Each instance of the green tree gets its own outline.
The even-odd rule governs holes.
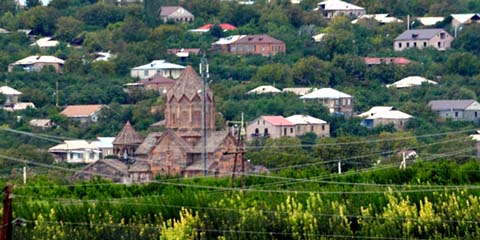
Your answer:
[[[27,28],[32,29],[33,33],[44,35],[50,35],[54,34],[55,30],[55,26],[58,15],[57,9],[41,6],[37,6],[39,7],[34,7],[26,11],[21,13],[20,17],[20,21],[23,28]]]
[[[292,66],[292,72],[293,78],[295,83],[300,85],[315,86],[319,86],[323,87],[325,86],[329,86],[331,75],[331,71],[332,67],[330,63],[321,60],[313,56],[302,58],[296,63]]]
[[[117,7],[117,6],[98,3],[97,4],[91,5],[86,6],[78,10],[76,17],[81,20],[88,25],[103,27],[107,26],[109,24],[118,22],[123,20],[124,16],[124,13],[121,8]]]
[[[463,76],[472,76],[480,73],[480,58],[472,53],[463,52],[465,53],[454,53],[448,57],[446,64],[445,62],[445,67],[448,72],[454,74],[459,74]]]
[[[1,16],[6,13],[10,12],[11,13],[15,13],[16,11],[16,6],[15,1],[11,0],[4,0],[0,1],[0,16]]]
[[[59,17],[56,23],[56,30],[55,34],[58,38],[68,42],[71,42],[83,31],[84,27],[84,23],[81,21],[73,17],[68,16],[68,17]]]
[[[287,64],[276,63],[275,64],[271,64],[260,66],[253,77],[252,80],[263,83],[273,84],[274,85],[279,84],[285,86],[293,86],[292,75],[290,69]]]
[[[41,4],[43,3],[39,0],[26,0],[26,5],[27,9],[39,6],[43,5]]]

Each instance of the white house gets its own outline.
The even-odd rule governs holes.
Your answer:
[[[185,68],[184,66],[179,65],[167,62],[164,60],[155,60],[151,62],[151,63],[136,67],[131,69],[131,77],[135,78],[137,77],[141,79],[151,78],[155,75],[160,75],[164,77],[172,78],[173,79],[177,79]]]
[[[95,146],[85,140],[65,140],[64,143],[59,144],[53,147],[49,148],[48,152],[52,154],[56,162],[77,163],[83,163],[85,164],[94,162],[100,159],[100,155],[101,151]]]
[[[0,86],[0,94],[6,95],[5,96],[5,101],[3,107],[4,110],[7,111],[26,110],[29,106],[31,108],[35,108],[35,105],[31,102],[18,102],[18,97],[23,93],[7,86],[2,86],[1,88]]]
[[[366,10],[362,7],[338,0],[328,0],[318,3],[318,7],[313,10],[315,10],[320,12],[322,16],[328,19],[331,19],[336,16],[345,16],[353,18],[357,18],[358,17],[366,14]]]
[[[353,100],[352,96],[334,89],[330,88],[321,88],[305,95],[299,98],[306,101],[317,101],[328,109],[330,113],[335,114],[339,114],[337,113],[343,114],[348,117],[352,115],[354,106]]]
[[[58,73],[62,72],[62,69],[65,61],[56,57],[52,56],[45,56],[33,55],[35,56],[30,56],[19,60],[11,64],[9,64],[8,69],[9,72],[13,71],[14,66],[15,67],[20,67],[29,72],[34,71],[39,72],[37,71],[42,71],[43,67],[50,66],[52,66],[55,70]]]
[[[395,23],[399,23],[403,22],[402,20],[395,17],[389,16],[391,15],[387,13],[385,14],[369,14],[363,15],[356,19],[352,21],[350,21],[354,24],[355,24],[361,19],[372,19],[380,23],[380,24]]]
[[[381,125],[393,124],[396,128],[400,130],[404,130],[409,120],[412,116],[403,112],[397,110],[390,106],[377,106],[373,107],[368,111],[358,115],[358,116],[362,118],[366,118],[361,122],[361,125],[366,127],[371,128]]]
[[[422,77],[418,76],[411,76],[406,78],[405,78],[395,82],[391,84],[387,84],[386,87],[390,88],[391,87],[399,89],[402,88],[408,88],[416,86],[420,86],[424,84],[428,84],[437,85],[438,83],[434,81],[426,79]]]
[[[293,115],[286,118],[288,121],[292,122],[295,126],[295,131],[297,136],[303,135],[307,133],[311,132],[315,133],[318,137],[329,137],[330,130],[330,126],[329,125],[326,121],[307,115],[302,115],[298,114],[300,115]]]
[[[41,48],[45,48],[54,47],[59,45],[59,41],[55,40],[52,40],[52,37],[45,37],[38,39],[38,40],[30,45],[31,46],[37,46]]]

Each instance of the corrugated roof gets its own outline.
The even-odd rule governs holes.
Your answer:
[[[286,119],[296,125],[303,124],[323,124],[327,123],[326,121],[307,115],[293,115],[286,118]]]
[[[294,87],[292,88],[285,88],[281,91],[286,92],[290,92],[300,96],[302,96],[308,93],[312,92],[313,88],[305,87]]]
[[[60,114],[64,115],[68,117],[88,117],[97,112],[101,110],[101,108],[105,105],[70,105],[72,106],[67,106]]]
[[[351,98],[352,96],[339,91],[331,88],[323,88],[314,91],[310,93],[300,97],[300,99],[332,99],[347,98]]]
[[[362,113],[357,116],[361,117],[369,117],[374,115],[380,112],[387,112],[393,109],[393,107],[391,106],[377,106],[373,107],[369,110],[366,112]]]
[[[122,129],[115,138],[113,142],[114,145],[140,145],[143,141],[143,137],[140,136],[133,127],[128,120],[127,122]]]
[[[191,66],[187,66],[185,70],[181,74],[173,87],[168,90],[167,95],[167,103],[174,97],[179,101],[184,95],[190,102],[196,95],[201,99],[203,94],[201,94],[202,84],[202,79]],[[209,99],[213,102],[213,94],[209,87],[206,85],[207,100]]]
[[[430,80],[424,78],[419,76],[411,76],[409,77],[408,77],[398,81],[391,84],[386,85],[387,87],[404,88],[423,85],[422,84],[424,83],[431,84],[438,84],[437,82]]]
[[[100,149],[109,148],[113,148],[113,142],[115,138],[116,137],[97,137],[97,141],[92,141],[91,144],[96,147]]]
[[[221,38],[217,41],[211,44],[214,45],[224,45],[233,43],[246,36],[248,35],[231,35],[233,36],[224,37],[226,38]]]
[[[52,37],[44,37],[37,40],[37,41],[31,44],[31,46],[33,46],[37,45],[37,46],[42,48],[43,47],[45,48],[50,47],[54,47],[58,45],[59,45],[59,41],[55,40],[52,40]]]
[[[395,37],[395,41],[404,40],[410,40],[414,39],[419,40],[428,40],[432,38],[441,32],[445,32],[446,34],[446,31],[440,28],[436,28],[438,29],[415,29],[407,30],[401,34],[396,38]]]
[[[461,24],[462,24],[473,18],[475,15],[477,18],[480,17],[479,14],[473,13],[467,13],[465,14],[451,14],[451,17],[456,20]]]
[[[471,99],[469,100],[433,100],[428,103],[429,107],[430,105],[433,111],[450,110],[464,110],[476,101]]]
[[[396,110],[391,110],[389,111],[379,112],[373,115],[374,116],[367,117],[367,119],[407,119],[412,118],[412,116],[403,112]]]
[[[59,144],[53,147],[49,148],[48,152],[52,152],[65,151],[72,150],[91,149],[97,149],[95,146],[91,145],[88,141],[84,140],[64,140],[64,143]]]
[[[337,0],[328,0],[326,1],[325,1],[318,3],[318,6],[322,6],[323,4],[325,10],[352,10],[350,9],[357,10],[361,10],[365,9],[359,6],[355,5],[343,1]]]
[[[0,86],[0,93],[6,95],[20,95],[23,93],[21,92],[16,90],[10,87],[6,86],[2,86],[1,88]]]
[[[269,85],[264,85],[255,88],[247,92],[250,94],[256,94],[273,93],[278,93],[282,92],[282,91],[278,89],[273,86]]]
[[[262,119],[266,121],[275,126],[293,126],[294,124],[284,117],[282,116],[261,116]]]
[[[140,66],[132,68],[132,70],[159,70],[178,69],[185,69],[185,67],[183,66],[167,62],[166,60],[155,60],[150,63]]]
[[[43,56],[33,55],[35,56],[30,56],[23,59],[21,59],[13,63],[12,65],[29,65],[37,63],[53,63],[64,64],[64,60],[61,59],[53,56]]]
[[[403,22],[402,20],[395,17],[392,17],[388,14],[366,14],[368,15],[363,15],[356,19],[352,21],[353,24],[357,23],[360,19],[373,19],[381,23],[386,23],[399,22]]]
[[[423,26],[430,26],[435,25],[435,24],[444,20],[444,17],[417,17],[417,20],[421,22]]]

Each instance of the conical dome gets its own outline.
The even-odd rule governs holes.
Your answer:
[[[190,102],[197,94],[201,98],[202,81],[201,77],[197,73],[191,66],[187,66],[178,79],[175,84],[167,93],[167,102],[169,102],[173,96],[178,100],[185,96]],[[212,100],[213,95],[211,90],[207,87],[206,91],[208,95],[208,99]]]
[[[114,140],[113,143],[115,145],[138,145],[142,143],[143,142],[143,138],[139,135],[130,123],[131,122],[127,121],[123,128],[118,134]]]

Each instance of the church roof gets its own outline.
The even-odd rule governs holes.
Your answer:
[[[178,100],[185,96],[190,102],[197,94],[201,99],[202,79],[191,66],[187,66],[181,74],[175,84],[167,93],[167,102],[169,101],[174,97]],[[213,98],[213,94],[211,90],[207,87],[207,91],[208,97],[211,101]]]
[[[140,144],[143,142],[143,138],[138,134],[130,123],[131,122],[127,121],[123,128],[118,134],[113,142],[114,145],[133,145]]]
[[[225,139],[228,135],[228,131],[214,131],[207,135],[207,144],[206,149],[208,153],[212,153],[213,152],[223,143]],[[201,141],[198,142],[200,143],[196,145],[194,149],[192,149],[192,153],[201,153],[202,151],[202,146]]]
[[[162,135],[162,132],[152,132],[154,133],[149,133],[147,136],[137,149],[136,152],[137,155],[148,155],[152,149],[156,146],[157,139]]]

